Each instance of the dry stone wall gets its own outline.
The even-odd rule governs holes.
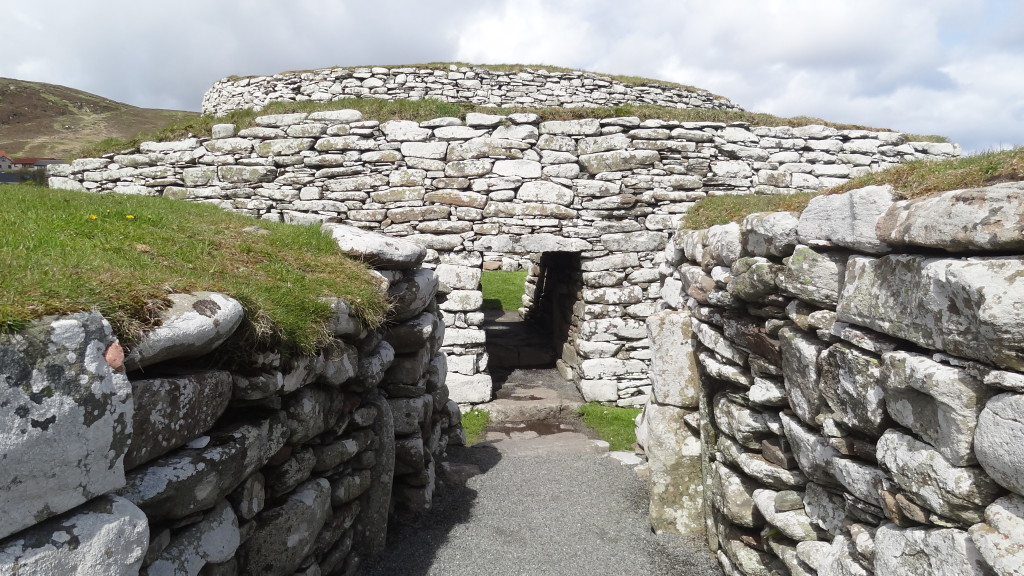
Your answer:
[[[211,293],[175,294],[159,325],[126,354],[106,320],[95,311],[42,319],[21,332],[0,335],[0,528],[0,574],[51,576],[55,574],[151,575],[176,574],[233,575],[353,574],[360,560],[383,549],[390,509],[424,512],[430,507],[436,471],[450,441],[462,442],[459,408],[447,397],[445,355],[439,350],[444,331],[434,297],[438,282],[432,271],[416,267],[424,254],[421,248],[363,236],[359,244],[363,257],[373,257],[395,303],[395,321],[376,331],[367,330],[342,300],[332,300],[336,315],[330,326],[336,339],[316,356],[285,358],[273,350],[255,351],[228,370],[215,361],[219,349],[245,319],[241,304],[226,295]]]
[[[449,65],[446,70],[413,66],[394,67],[332,68],[247,78],[226,78],[218,82],[203,96],[202,110],[204,114],[222,115],[237,109],[261,109],[271,102],[304,101],[325,102],[348,98],[408,99],[413,100],[432,99],[451,102],[469,102],[483,106],[508,107],[611,107],[629,104],[657,105],[672,108],[695,108],[733,110],[742,110],[727,99],[705,91],[652,82],[637,84],[625,83],[610,77],[583,71],[558,71],[539,68],[528,68],[515,72],[502,72],[474,66]]]
[[[653,395],[639,427],[653,474],[651,521],[656,530],[706,533],[727,574],[1021,575],[1024,564],[1024,253],[1024,183],[1011,183],[945,193],[931,198],[894,202],[889,187],[873,187],[814,199],[803,213],[755,213],[740,223],[677,233],[664,250],[663,310],[647,321],[653,340]]]
[[[408,240],[428,249],[425,266],[435,269],[439,282],[439,312],[447,327],[443,350],[448,354],[452,397],[464,405],[491,399],[479,281],[481,268],[529,266],[541,253],[566,252],[579,254],[581,281],[558,367],[590,400],[640,406],[649,396],[648,366],[650,355],[645,319],[658,309],[662,249],[688,209],[700,198],[721,193],[779,194],[819,189],[909,160],[946,158],[960,153],[957,145],[907,141],[903,133],[838,130],[826,126],[752,127],[743,124],[685,123],[628,117],[542,122],[535,114],[467,114],[466,118],[440,118],[422,122],[364,120],[357,110],[259,116],[254,127],[236,131],[233,125],[215,125],[212,137],[141,145],[140,150],[50,167],[50,187],[158,196],[210,203],[259,218],[297,223],[339,223]]]

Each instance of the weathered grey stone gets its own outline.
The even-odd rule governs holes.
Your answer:
[[[113,496],[100,496],[69,513],[46,521],[5,540],[0,540],[0,574],[15,576],[89,575],[134,576],[138,574],[149,543],[149,531],[146,515],[134,505],[126,500]]]
[[[255,473],[244,480],[228,497],[238,517],[243,520],[250,520],[264,508],[266,496],[264,475],[260,473]]]
[[[837,482],[832,472],[831,461],[840,455],[828,444],[825,439],[803,425],[800,421],[785,413],[780,413],[780,419],[801,471],[814,482],[830,486],[836,486]]]
[[[161,324],[143,335],[139,342],[125,358],[125,367],[130,370],[136,370],[168,360],[199,357],[211,352],[230,337],[244,319],[244,310],[238,301],[225,295],[211,292],[197,292],[189,294],[171,294],[167,297],[173,303],[170,308],[160,311]]]
[[[600,124],[598,119],[582,119],[580,120],[551,121],[541,122],[539,130],[542,135],[573,135],[592,136],[600,133]]]
[[[542,233],[538,234],[529,234],[521,237],[521,246],[524,251],[531,253],[556,252],[580,252],[592,250],[593,246],[585,240],[576,238],[568,238],[553,234]]]
[[[799,488],[807,484],[807,478],[797,470],[790,470],[767,460],[763,455],[752,452],[747,452],[736,442],[726,435],[719,435],[716,447],[721,453],[725,462],[736,466],[745,474],[765,486],[780,490],[786,490]],[[794,463],[789,467],[796,468]]]
[[[225,371],[208,371],[175,378],[161,378],[135,381],[131,384],[134,403],[133,428],[130,445],[124,459],[125,468],[129,469],[180,446],[209,430],[227,407],[232,391],[232,374]]]
[[[802,509],[802,500],[800,509],[780,510],[776,505],[776,499],[779,493],[775,491],[764,489],[755,489],[752,494],[753,502],[767,523],[779,529],[779,531],[787,537],[797,541],[816,540],[824,538],[825,534],[813,524],[808,516]]]
[[[126,486],[117,493],[143,509],[152,523],[167,518],[184,518],[198,511],[209,509],[233,490],[247,477],[264,465],[284,444],[288,437],[288,429],[282,415],[277,414],[269,418],[236,425],[217,432],[218,443],[204,448],[184,448],[152,461],[149,465],[128,473]]]
[[[975,433],[974,445],[978,461],[988,474],[1000,484],[1020,495],[1024,495],[1024,394],[1005,393],[995,397],[988,401],[980,415]]]
[[[757,483],[746,477],[733,471],[728,467],[720,463],[712,463],[711,479],[709,485],[711,492],[708,496],[716,508],[720,511],[733,523],[749,528],[758,528],[764,525],[765,519],[754,502],[753,495],[759,487]]]
[[[223,182],[234,184],[240,183],[245,184],[273,182],[277,176],[277,169],[272,167],[254,166],[220,166],[217,170],[218,179]]]
[[[880,219],[893,204],[892,187],[887,186],[870,186],[839,194],[818,196],[812,199],[801,214],[798,228],[798,232],[801,242],[810,246],[826,246],[835,245],[869,253],[886,253],[892,249],[876,235],[875,228]]]
[[[893,419],[930,444],[954,466],[966,466],[977,462],[973,451],[974,435],[979,415],[993,391],[961,369],[937,363],[926,356],[900,351],[884,353],[880,383],[885,391],[886,409]]]
[[[854,460],[843,458],[834,458],[830,463],[830,470],[838,482],[851,494],[861,500],[881,508],[883,504],[879,495],[881,490],[890,488],[890,483],[887,479],[886,474],[877,467]]]
[[[388,141],[393,142],[421,142],[427,140],[432,133],[431,129],[421,128],[417,122],[405,120],[393,120],[382,123],[380,127]]]
[[[573,192],[569,189],[552,182],[539,180],[525,182],[517,193],[517,198],[525,202],[539,202],[552,203],[567,206],[572,203],[574,197]]]
[[[989,566],[1000,576],[1021,576],[1024,572],[1024,499],[1016,495],[1010,495],[997,500],[985,510],[985,523],[974,524],[969,530],[972,540]]]
[[[667,234],[660,232],[642,231],[638,232],[605,234],[600,237],[601,244],[606,248],[614,252],[657,252],[665,247],[667,240]]]
[[[311,551],[317,536],[330,514],[331,486],[327,479],[319,478],[307,482],[301,486],[279,506],[265,510],[254,520],[256,524],[247,540],[242,545],[240,551],[240,568],[243,573],[281,576],[293,574],[299,567],[304,557]]]
[[[916,246],[956,252],[981,251],[1024,251],[1024,237],[1019,233],[1024,225],[1024,184],[1017,182],[976,189],[948,191],[931,197],[899,202],[889,208],[877,223],[878,238],[894,246]]]
[[[720,554],[724,551],[724,556],[737,571],[728,576],[781,576],[787,573],[783,563],[776,557],[770,553],[754,548],[746,543],[751,541],[749,537],[731,526],[724,526],[720,533],[721,547]],[[723,556],[719,555],[720,562]]]
[[[878,358],[843,344],[837,344],[824,351],[820,357],[820,389],[822,396],[836,419],[851,429],[876,437],[883,432],[888,422],[885,406],[885,392],[880,382],[881,363]]]
[[[413,318],[423,312],[434,299],[438,289],[438,279],[432,270],[422,269],[416,269],[405,274],[402,279],[392,284],[388,291],[392,304],[391,314],[394,321],[399,322]]]
[[[202,568],[207,564],[218,564],[232,559],[240,543],[240,537],[237,517],[228,503],[224,500],[200,521],[175,534],[171,542],[153,562],[144,568],[140,574],[147,576],[171,576],[199,574]]]
[[[846,281],[837,310],[839,320],[863,326],[934,349],[1016,370],[1024,370],[1024,316],[1018,313],[1024,305],[1024,260],[1018,257],[977,258],[964,260],[927,258],[907,255],[891,255],[880,258],[850,257]]]
[[[446,156],[449,144],[446,142],[403,142],[400,149],[403,156],[414,158],[421,158],[435,160],[443,160]]]
[[[644,447],[650,464],[651,476],[649,519],[652,528],[656,533],[669,532],[684,534],[698,534],[704,530],[703,510],[704,498],[701,476],[700,439],[684,424],[684,417],[693,412],[673,407],[648,404],[645,412],[648,434]]]
[[[748,372],[741,368],[723,361],[719,361],[713,353],[701,351],[697,353],[698,360],[708,376],[721,380],[749,388],[753,383],[753,378]]]
[[[701,389],[696,362],[693,351],[691,322],[689,313],[685,311],[663,311],[648,317],[646,322],[648,337],[651,344],[652,356],[649,375],[651,380],[654,400],[659,404],[693,409],[697,406]]]
[[[910,499],[941,515],[969,524],[980,522],[984,508],[1000,494],[1000,487],[994,482],[978,467],[954,467],[930,446],[893,428],[884,433],[877,443],[877,459]]]
[[[734,262],[743,255],[743,247],[740,226],[736,223],[728,223],[730,224],[710,226],[705,233],[705,244],[704,255],[709,257],[713,262],[725,267],[731,267]]]
[[[0,539],[124,485],[123,456],[128,449],[132,432],[133,405],[130,384],[122,372],[113,370],[105,358],[107,351],[121,351],[110,326],[99,313],[83,312],[68,316],[39,320],[20,332],[0,334],[0,381],[3,385],[0,404],[0,430],[4,431],[0,461]]]
[[[838,536],[832,540],[831,546],[816,568],[818,576],[868,576],[872,573],[855,558],[856,550],[852,542],[845,536]],[[878,574],[886,574],[882,572]]]
[[[449,373],[446,382],[452,400],[460,404],[476,404],[489,401],[492,396],[492,381],[490,376],[486,374],[466,375],[455,373]]]
[[[753,258],[741,258],[734,262],[731,268],[732,279],[727,286],[729,293],[743,300],[750,302],[759,302],[777,293],[776,279],[782,267],[760,257]]]
[[[779,338],[785,385],[793,412],[807,423],[813,425],[824,404],[820,388],[820,370],[819,357],[826,348],[823,342],[797,329],[787,327],[780,331]]]
[[[846,521],[846,508],[843,496],[831,492],[821,485],[816,483],[808,483],[805,488],[804,497],[804,508],[810,518],[819,526],[826,531],[834,535],[840,534]],[[815,565],[815,563],[805,559],[808,564]]]
[[[819,253],[806,246],[797,246],[786,262],[786,266],[777,278],[777,284],[782,290],[805,301],[826,308],[836,308],[846,272],[847,254],[839,252]]]
[[[983,576],[991,573],[967,532],[954,529],[900,528],[892,523],[879,527],[875,537],[875,573],[896,576],[916,576],[924,574],[940,574],[954,576]]]
[[[746,447],[756,449],[760,447],[760,439],[774,431],[781,432],[781,427],[774,412],[760,412],[756,410],[752,410],[739,403],[745,400],[737,395],[727,392],[722,392],[716,395],[712,403],[715,421],[721,432],[730,436]]]
[[[653,150],[618,150],[579,156],[580,165],[590,174],[605,172],[623,171],[646,167],[660,161],[660,156],[658,152]]]

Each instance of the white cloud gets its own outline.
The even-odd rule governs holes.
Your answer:
[[[640,0],[486,0],[482,2],[384,0],[372,3],[352,1],[182,0],[173,4],[117,0],[37,0],[7,9],[12,23],[0,38],[0,75],[65,84],[138,105],[197,109],[203,92],[220,77],[339,65],[398,64],[458,60],[483,63],[551,64],[617,74],[655,77],[698,86],[726,96],[751,110],[949,135],[971,149],[1024,140],[1021,80],[1024,76],[1024,2],[1009,0],[932,0],[920,3],[865,0],[731,0],[727,2]]]

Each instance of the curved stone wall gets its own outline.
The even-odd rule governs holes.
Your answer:
[[[655,529],[695,534],[705,531],[727,574],[1017,575],[1024,561],[1024,309],[1024,182],[977,189],[947,192],[931,198],[893,202],[889,187],[868,187],[844,194],[816,197],[802,213],[757,213],[736,224],[678,233],[667,246],[662,310],[647,322],[653,341],[653,394],[639,429],[652,471],[651,521]]]
[[[346,98],[408,99],[412,100],[433,99],[451,102],[469,102],[484,106],[507,107],[611,107],[629,104],[647,104],[675,108],[691,108],[743,110],[725,98],[708,92],[653,82],[642,84],[625,83],[610,77],[583,71],[557,71],[540,68],[529,68],[516,72],[501,72],[482,67],[450,65],[446,70],[413,66],[398,67],[332,68],[237,79],[225,78],[214,84],[203,96],[202,111],[206,114],[222,115],[237,109],[261,109],[271,102],[288,101],[331,101]]]
[[[424,251],[412,245],[413,262],[375,260],[394,303],[395,322],[373,333],[350,314],[344,301],[334,301],[333,342],[316,356],[285,358],[273,350],[257,351],[228,370],[208,360],[243,321],[242,305],[228,296],[213,293],[171,294],[175,306],[163,312],[163,324],[149,332],[126,356],[108,322],[96,311],[42,319],[19,333],[0,334],[0,441],[3,448],[0,487],[0,574],[38,575],[71,574],[139,575],[220,574],[352,574],[362,560],[384,548],[389,511],[397,508],[422,513],[430,507],[437,465],[441,465],[449,440],[462,442],[459,407],[447,398],[445,355],[439,351],[443,330],[433,297],[438,284],[433,272],[414,267]],[[360,246],[373,248],[390,241],[363,237]]]
[[[405,238],[428,248],[427,264],[439,273],[452,394],[461,403],[478,403],[491,399],[478,277],[483,266],[517,266],[544,252],[578,252],[582,278],[559,368],[591,400],[642,406],[651,387],[647,378],[648,340],[643,321],[657,309],[661,248],[694,202],[708,195],[727,193],[779,194],[824,188],[907,160],[947,158],[960,153],[956,145],[906,141],[905,135],[890,132],[842,131],[823,126],[770,127],[613,118],[542,122],[533,114],[494,115],[470,113],[465,119],[441,118],[423,122],[363,120],[358,111],[346,110],[258,117],[257,126],[236,132],[231,125],[216,126],[213,137],[143,145],[137,153],[81,160],[49,169],[51,187],[157,195],[211,203],[256,217],[300,223],[337,222]]]

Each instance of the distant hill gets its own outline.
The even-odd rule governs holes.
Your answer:
[[[0,78],[0,150],[6,151],[10,157],[43,157],[68,158],[85,146],[109,138],[129,139],[140,133],[160,129],[172,122],[185,120],[200,116],[197,112],[193,112],[138,108],[82,91],[58,85]]]

